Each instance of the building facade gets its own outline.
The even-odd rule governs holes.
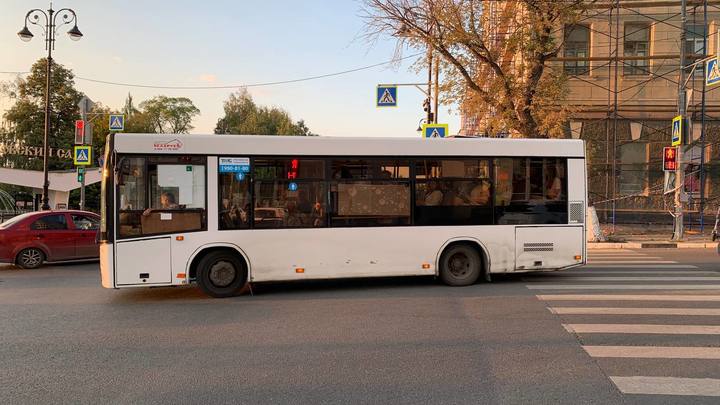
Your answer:
[[[596,2],[576,24],[557,28],[558,41],[564,42],[561,53],[550,65],[550,69],[562,69],[568,77],[569,95],[565,102],[572,106],[571,118],[567,126],[567,136],[586,140],[588,161],[589,200],[596,208],[601,220],[607,223],[672,223],[673,194],[665,192],[672,188],[673,178],[662,171],[662,148],[671,144],[671,120],[677,115],[679,90],[684,86],[689,122],[683,160],[685,171],[684,194],[686,221],[691,229],[700,223],[700,210],[713,215],[720,202],[720,142],[720,85],[705,87],[705,59],[718,48],[718,22],[720,18],[720,0],[687,0],[685,39],[681,34],[681,1],[612,0]],[[482,119],[476,116],[462,116],[462,135],[483,134]],[[680,46],[686,53],[686,83],[680,83]],[[516,2],[497,2],[507,7]]]

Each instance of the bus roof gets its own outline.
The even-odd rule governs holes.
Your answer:
[[[191,154],[244,156],[242,155],[315,156],[525,156],[570,157],[583,158],[585,154],[584,141],[571,139],[520,139],[498,138],[448,138],[442,139],[358,137],[294,136],[163,134],[133,134],[121,133],[115,135],[115,150],[121,153],[148,154]]]

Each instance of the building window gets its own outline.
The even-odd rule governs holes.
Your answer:
[[[582,25],[567,25],[564,31],[565,36],[564,41],[564,57],[581,58],[588,58],[590,46],[590,31],[589,27]],[[564,64],[564,70],[569,75],[587,75],[589,72],[589,61],[566,61]]]
[[[650,50],[649,45],[650,33],[650,29],[649,25],[640,23],[631,23],[625,25],[624,43],[624,56],[629,57],[637,57],[648,58]],[[645,75],[649,74],[649,59],[638,59],[636,60],[624,60],[624,75]]]
[[[326,205],[325,164],[324,160],[304,159],[255,159],[253,164],[254,188],[253,227],[258,228],[287,228],[326,227]]]
[[[469,225],[492,224],[491,184],[490,179],[489,161],[485,159],[445,159],[443,160],[420,160],[415,162],[416,191],[415,198],[415,225]]]
[[[689,24],[687,26],[685,46],[685,51],[687,56],[694,55],[705,55],[705,49],[704,44],[707,30],[705,26],[701,24]],[[696,65],[694,72],[695,76],[703,77],[704,63]],[[688,74],[692,71],[692,67],[687,70]],[[691,63],[693,61],[689,59],[687,63]]]
[[[648,159],[648,143],[630,142],[619,146],[620,174],[618,181],[618,192],[622,195],[645,194],[648,174],[648,169],[647,165]]]
[[[206,185],[205,158],[185,156],[153,156],[151,157],[121,157],[118,164],[119,170],[118,183],[119,205],[119,234],[121,238],[203,230],[206,226]]]
[[[495,160],[495,224],[567,224],[567,191],[566,160],[555,158],[503,158]]]
[[[391,159],[375,160],[334,160],[331,167],[332,177],[330,184],[330,217],[332,226],[377,226],[410,225],[410,201],[411,197],[409,175],[410,171],[408,161]]]

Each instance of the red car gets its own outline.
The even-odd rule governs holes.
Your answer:
[[[0,263],[12,263],[27,269],[39,267],[44,262],[49,262],[99,258],[99,250],[96,238],[99,227],[100,219],[98,215],[90,212],[70,210],[57,210],[27,213],[14,217],[0,225]]]

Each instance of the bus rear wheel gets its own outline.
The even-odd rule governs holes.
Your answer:
[[[197,275],[198,284],[202,291],[208,295],[217,298],[222,298],[231,297],[237,295],[247,283],[248,279],[247,269],[242,260],[232,253],[219,251],[212,252],[203,257],[198,264]]]
[[[452,286],[466,286],[474,284],[481,275],[482,267],[481,257],[477,251],[472,247],[468,245],[455,245],[448,248],[442,255],[440,261],[440,278],[446,284]]]

